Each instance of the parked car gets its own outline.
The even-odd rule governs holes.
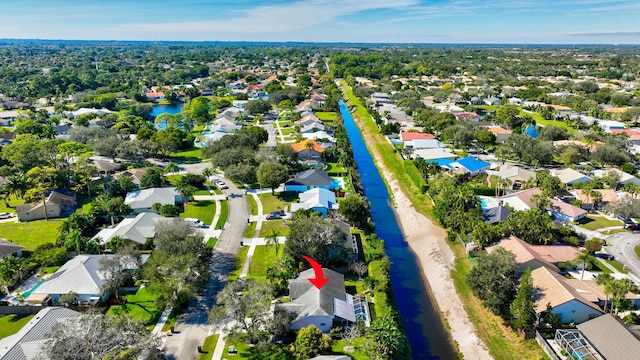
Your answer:
[[[271,212],[273,213],[269,213],[266,217],[266,220],[281,219],[282,215],[278,212]]]
[[[625,228],[629,230],[634,231],[640,230],[640,224],[634,223],[632,224],[625,224]]]
[[[184,218],[183,220],[190,226],[199,228],[205,225],[204,224],[204,223],[198,219],[196,218]]]
[[[12,213],[5,212],[1,212],[3,213],[0,213],[0,219],[8,219],[14,216]]]
[[[608,260],[614,260],[614,256],[609,254],[601,253],[596,253],[595,256],[599,258],[602,258]]]
[[[216,186],[217,184],[218,188],[223,189],[228,189],[228,186],[222,181],[218,181],[217,183],[216,181]]]

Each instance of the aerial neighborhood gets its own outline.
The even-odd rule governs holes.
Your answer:
[[[0,44],[0,281],[0,359],[48,359],[87,358],[188,359],[235,358],[306,359],[412,359],[427,353],[440,358],[636,359],[640,351],[640,126],[640,86],[637,48],[622,48],[615,54],[600,49],[530,48],[516,51],[508,47],[450,48],[291,44],[237,44],[45,42],[6,41]]]

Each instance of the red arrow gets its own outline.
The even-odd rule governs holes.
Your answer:
[[[307,256],[303,255],[302,256],[305,260],[310,263],[310,264],[314,270],[315,278],[309,278],[308,280],[316,287],[320,290],[330,279],[324,277],[323,269],[319,263],[313,259]]]

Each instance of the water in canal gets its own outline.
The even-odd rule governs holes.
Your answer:
[[[353,149],[353,154],[362,183],[364,194],[370,202],[372,218],[376,225],[376,234],[385,241],[387,254],[392,262],[391,277],[395,300],[407,335],[411,346],[413,359],[453,359],[458,358],[450,342],[449,334],[433,304],[416,257],[405,241],[391,204],[390,197],[386,187],[363,140],[362,136],[345,103],[340,100],[340,111],[344,121],[344,125]]]

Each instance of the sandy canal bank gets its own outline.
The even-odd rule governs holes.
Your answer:
[[[457,343],[460,353],[467,359],[475,359],[479,360],[492,359],[486,347],[475,333],[475,329],[466,313],[461,300],[456,291],[450,274],[455,260],[455,255],[446,242],[445,230],[435,224],[428,218],[416,210],[407,196],[400,188],[394,174],[385,167],[380,155],[372,145],[368,143],[367,146],[374,157],[381,174],[389,186],[394,198],[395,212],[406,240],[420,263],[423,277],[427,280],[432,296],[449,326],[452,337]],[[363,123],[354,115],[357,125],[364,134]],[[368,137],[364,136],[366,142]]]

